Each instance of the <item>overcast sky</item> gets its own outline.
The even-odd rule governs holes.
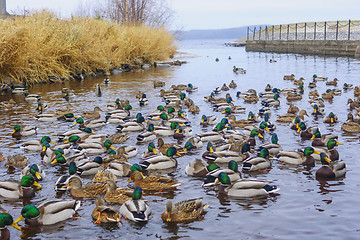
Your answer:
[[[237,27],[250,25],[267,24],[283,24],[299,22],[327,21],[334,20],[346,20],[351,19],[356,20],[360,20],[360,0],[345,0],[341,1],[329,0],[304,0],[300,1],[282,0],[202,0],[168,0],[170,8],[174,11],[174,20],[171,28],[188,30],[195,29],[215,29]],[[93,0],[7,0],[7,12],[11,12],[23,9],[38,9],[47,8],[55,11],[63,16],[69,16],[76,11],[80,3],[85,3]]]

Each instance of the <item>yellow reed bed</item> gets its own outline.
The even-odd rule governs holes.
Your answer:
[[[52,76],[63,78],[70,78],[72,74],[82,71],[88,73],[99,71],[107,71],[118,67],[122,64],[138,62],[149,63],[161,60],[165,60],[175,53],[176,49],[173,36],[163,28],[152,28],[144,25],[138,26],[126,26],[103,20],[91,18],[82,18],[60,19],[50,12],[42,11],[25,17],[19,16],[0,21],[0,80],[10,76],[17,82],[24,81],[29,84],[46,81]]]

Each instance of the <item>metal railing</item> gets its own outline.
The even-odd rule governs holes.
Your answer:
[[[258,27],[258,30],[255,26],[253,29],[249,27],[247,29],[247,40],[315,40],[360,40],[360,21],[355,21],[349,20],[347,21],[325,22],[298,23],[294,24],[281,25],[263,26]]]

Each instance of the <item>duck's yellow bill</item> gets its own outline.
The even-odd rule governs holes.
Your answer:
[[[35,182],[32,184],[38,188],[42,188],[42,187],[39,183],[35,181]]]
[[[319,151],[315,150],[314,149],[314,154],[321,154]]]
[[[14,221],[10,226],[14,227],[16,229],[21,231],[22,230]]]
[[[17,224],[19,222],[24,219],[23,215],[20,215],[18,219],[13,222],[13,224]]]
[[[324,158],[326,162],[329,162],[327,163],[331,162],[331,158],[330,160],[326,155],[325,158]]]
[[[315,135],[312,135],[311,140],[315,139]]]
[[[154,147],[152,151],[156,156],[157,152],[155,148]]]
[[[269,128],[267,127],[264,129],[268,132],[269,132]]]
[[[114,150],[115,150],[115,149],[113,145],[111,145],[110,148]]]
[[[37,179],[41,180],[42,178],[39,173],[40,172],[35,172],[35,175]]]
[[[50,163],[53,164],[57,163],[57,159],[55,159]]]
[[[64,143],[69,143],[69,140],[65,140],[67,141],[64,141]]]
[[[12,133],[13,134],[17,131],[13,130]]]
[[[263,137],[259,132],[258,136],[261,138],[263,138]]]
[[[343,143],[337,142],[336,141],[336,145],[343,145]]]

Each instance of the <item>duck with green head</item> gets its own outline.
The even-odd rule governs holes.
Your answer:
[[[299,130],[299,125],[301,121],[300,117],[297,116],[290,124],[290,129],[295,130]]]
[[[307,147],[303,150],[293,151],[285,152],[287,151],[282,151],[276,156],[277,160],[278,160],[285,163],[297,165],[304,165],[310,167],[316,166],[315,165],[315,160],[313,156],[310,155],[315,154],[319,154],[321,153],[311,147]]]
[[[147,149],[142,156],[143,159],[154,156],[154,155],[158,155],[158,151],[156,151],[156,148],[154,143],[152,142],[151,142],[148,144],[148,148]]]
[[[264,103],[269,103],[267,104],[271,107],[272,106],[279,106],[280,104],[279,98],[281,98],[279,94],[277,92],[273,97],[272,99],[267,99],[262,101],[262,105],[266,104]]]
[[[156,138],[155,128],[153,124],[151,122],[149,125],[148,123],[147,131],[144,132],[138,135],[136,139],[137,139],[137,143],[143,143],[155,140]]]
[[[299,125],[299,127],[297,131],[299,133],[300,131],[300,135],[301,139],[306,140],[308,140],[312,138],[314,133],[318,128],[319,127],[307,127],[305,123],[304,122],[300,122]]]
[[[26,223],[31,226],[52,225],[66,220],[72,218],[78,208],[80,207],[81,203],[80,201],[72,200],[52,200],[54,201],[49,201],[42,204],[37,207],[33,205],[27,205],[22,208],[20,217],[14,222],[16,223],[20,222],[24,218]]]
[[[311,138],[312,142],[312,146],[319,147],[326,147],[328,142],[328,141],[332,139],[336,141],[338,138],[338,136],[337,135],[329,134],[321,134],[319,129],[317,127],[313,132],[313,134]],[[340,143],[339,145],[341,145]]]
[[[43,144],[46,140],[46,142],[54,144],[54,143],[49,136],[44,136],[39,140],[31,140],[24,143],[20,148],[22,148],[29,151],[41,151],[43,148]]]
[[[171,146],[166,152],[166,155],[155,156],[142,161],[139,164],[141,167],[147,170],[168,170],[175,169],[177,165],[177,160],[173,158],[175,154],[176,155],[180,155],[175,147]]]
[[[247,158],[248,156],[247,152],[246,147],[243,148],[244,152],[238,152],[226,150],[219,151],[213,152],[213,145],[209,142],[207,147],[208,151],[203,154],[202,157],[207,160],[213,162],[211,163],[223,164],[227,164],[231,161],[240,162]],[[250,146],[246,145],[249,149],[250,151]]]
[[[142,195],[142,191],[141,187],[135,187],[132,197],[132,199],[125,202],[120,208],[120,214],[126,219],[130,220],[134,222],[144,222],[148,221],[148,217],[149,217],[151,213],[151,209],[150,208],[144,200],[141,200]]]
[[[281,146],[278,142],[278,137],[276,133],[273,133],[271,137],[271,143],[265,144],[260,146],[259,150],[262,150],[260,149],[264,148],[268,149],[269,153],[269,154],[273,155],[273,156],[277,154],[281,151],[283,150]]]
[[[235,198],[246,198],[260,196],[265,196],[275,192],[281,189],[274,185],[270,185],[269,182],[261,180],[253,179],[240,179],[232,183],[229,177],[226,173],[220,173],[216,184],[218,184],[218,191],[220,195],[224,195]]]
[[[34,196],[35,192],[34,187],[35,189],[39,189],[42,187],[32,176],[28,175],[24,175],[21,179],[20,183],[18,182],[9,182],[11,181],[4,182],[0,182],[0,196],[5,198],[14,199],[25,198],[29,198]]]
[[[259,153],[259,156],[246,159],[243,163],[242,167],[242,171],[248,172],[255,171],[265,171],[263,170],[269,171],[271,168],[271,161],[269,160],[269,156],[271,156],[268,149],[266,148],[262,148]]]
[[[12,137],[15,138],[19,139],[20,138],[23,136],[29,136],[37,134],[37,127],[35,126],[27,126],[23,128],[19,127],[21,126],[17,124],[14,126],[14,130],[12,132]]]
[[[10,226],[11,226],[18,230],[22,230],[13,220],[12,216],[8,213],[0,213],[0,239],[10,239],[10,231],[5,227]]]
[[[340,143],[335,139],[329,139],[326,145],[330,155],[330,159],[333,161],[339,160],[339,154],[338,152],[335,148],[335,146],[342,145],[344,144]]]
[[[128,132],[141,131],[145,129],[145,126],[143,125],[144,121],[146,124],[146,121],[144,117],[140,114],[138,114],[135,120],[136,121],[130,121],[120,125],[118,125],[116,129],[121,132]]]
[[[35,180],[36,181],[42,181],[45,177],[45,173],[42,169],[41,166],[40,168],[37,164],[33,164],[30,166],[28,166],[23,169],[21,176],[21,178],[25,175],[31,175]]]
[[[338,119],[336,115],[332,112],[330,112],[329,115],[324,118],[323,122],[326,123],[331,123],[329,124],[337,123],[338,121]]]
[[[214,186],[216,181],[220,174],[221,173],[226,173],[230,179],[231,182],[237,181],[237,180],[241,179],[241,174],[238,169],[238,164],[236,161],[232,160],[228,162],[227,167],[226,169],[218,168],[216,168],[208,173],[207,175],[206,173],[206,177],[204,180],[203,187],[210,187]]]
[[[88,128],[95,129],[101,127],[105,125],[105,121],[101,119],[90,120],[85,122],[82,117],[78,117],[73,124],[74,125],[79,124],[79,128]]]
[[[70,179],[70,178],[75,177],[80,178],[81,172],[81,170],[76,166],[75,162],[71,162],[69,165],[68,171],[69,175],[63,175],[59,177],[55,184],[55,191],[66,191],[68,187],[67,185]]]
[[[263,137],[261,133],[258,131],[260,130],[256,128],[252,130],[249,137],[248,142],[250,145],[251,146],[255,146],[256,144],[256,142],[255,137],[257,136],[261,139],[263,139]]]
[[[216,116],[210,116],[202,115],[202,119],[200,125],[201,125],[205,127],[209,125],[212,125],[216,124],[217,118]]]
[[[335,179],[344,177],[346,173],[346,165],[344,161],[334,161],[336,162],[331,161],[325,153],[320,154],[322,166],[317,170],[315,175],[316,179],[325,180],[333,180]]]

